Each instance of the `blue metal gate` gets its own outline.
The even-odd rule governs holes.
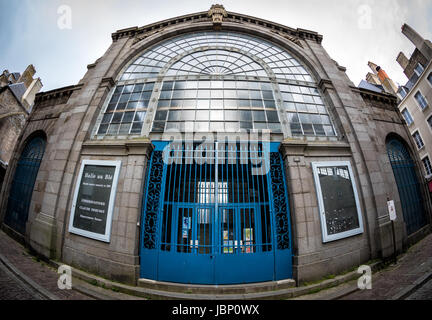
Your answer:
[[[24,235],[25,231],[25,226],[27,221],[29,208],[36,178],[45,149],[46,141],[43,137],[38,136],[28,141],[21,155],[17,165],[13,181],[11,187],[8,200],[7,210],[5,218],[5,223],[18,232]]]
[[[291,257],[289,208],[281,157],[277,150],[278,143],[269,144],[268,156],[265,160],[266,151],[262,144],[216,144],[200,145],[189,143],[173,144],[170,152],[162,152],[168,142],[155,142],[155,149],[150,159],[143,208],[141,243],[141,277],[163,281],[204,284],[228,284],[269,281],[290,278],[292,274]]]
[[[409,152],[402,142],[394,138],[387,141],[387,151],[396,181],[402,206],[404,220],[406,224],[407,233],[411,234],[419,229],[426,224],[426,219],[420,184],[417,177],[415,169],[415,164]]]

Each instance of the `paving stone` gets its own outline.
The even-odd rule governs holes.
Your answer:
[[[394,265],[380,272],[372,277],[372,289],[357,291],[342,298],[344,300],[387,300],[392,299],[395,295],[406,287],[411,285],[418,279],[428,272],[432,272],[432,233],[408,250],[406,254]],[[430,290],[431,285],[430,280],[424,290],[418,294],[418,297],[423,297],[430,293],[429,299],[432,299],[432,293]]]
[[[0,254],[7,258],[13,267],[17,269],[39,285],[53,294],[63,300],[85,300],[92,299],[74,290],[63,290],[59,289],[57,283],[59,275],[56,270],[50,267],[44,263],[39,261],[34,257],[27,253],[26,249],[8,236],[2,231],[0,231]],[[0,299],[16,299],[23,300],[34,299],[29,293],[25,294],[25,289],[15,280],[0,270]]]

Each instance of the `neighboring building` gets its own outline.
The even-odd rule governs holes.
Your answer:
[[[35,98],[36,93],[43,87],[40,78],[33,79],[35,72],[33,65],[29,65],[23,73],[10,73],[5,69],[0,76],[0,138],[0,191],[6,169],[11,159],[14,148],[22,129],[29,114]]]
[[[429,192],[432,192],[432,104],[432,43],[428,40],[423,39],[415,30],[405,24],[402,28],[402,32],[416,47],[409,60],[401,51],[396,59],[403,69],[405,74],[409,80],[405,86],[401,86],[398,91],[399,96],[402,100],[399,104],[399,109],[403,116],[407,124],[422,163],[422,170],[428,184]]]
[[[88,67],[88,71],[77,85],[37,94],[35,104],[6,176],[8,188],[4,188],[0,200],[0,219],[3,229],[20,237],[37,252],[45,256],[117,281],[163,288],[160,282],[217,285],[274,281],[272,289],[287,282],[277,280],[294,279],[299,283],[348,270],[373,259],[393,256],[393,244],[387,202],[394,199],[398,218],[395,222],[397,249],[401,251],[430,231],[431,205],[420,177],[419,160],[409,133],[397,109],[397,98],[389,94],[356,87],[347,76],[344,68],[331,59],[321,44],[322,36],[316,32],[292,28],[258,18],[226,11],[221,5],[214,5],[210,10],[169,19],[142,27],[123,29],[112,34],[112,43],[104,55]],[[34,187],[21,192],[19,202],[16,198],[22,175],[32,177]],[[36,165],[29,167],[20,164],[21,158],[31,158]],[[400,172],[411,179],[409,184],[400,178]],[[204,287],[211,293],[219,287]],[[261,136],[252,134],[255,128]]]

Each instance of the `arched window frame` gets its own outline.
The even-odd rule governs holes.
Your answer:
[[[191,43],[197,35],[212,35],[214,32],[200,32],[196,33],[188,33],[165,40],[145,49],[142,53],[132,59],[117,76],[117,85],[111,92],[96,123],[92,136],[98,138],[112,137],[123,138],[143,136],[149,136],[153,130],[153,123],[156,119],[156,112],[164,82],[176,80],[217,79],[217,75],[198,76],[194,75],[177,75],[169,76],[168,73],[173,65],[193,53],[209,50],[229,50],[243,54],[262,67],[268,76],[234,75],[225,75],[222,80],[265,81],[271,84],[274,96],[274,103],[280,121],[273,123],[257,123],[253,125],[253,129],[272,129],[283,133],[284,137],[300,136],[310,136],[320,140],[337,140],[337,134],[321,93],[307,68],[284,49],[266,40],[237,32],[229,32],[225,34],[244,37],[251,43],[258,41],[267,44],[268,54],[267,61],[253,54],[259,49],[264,50],[264,44],[255,45],[256,48],[249,48],[247,52],[235,46],[236,42],[230,42],[229,46],[221,47],[209,45],[205,46],[200,45],[190,50],[181,51],[178,42],[185,44],[187,38]],[[134,109],[135,101],[129,100],[126,107],[125,101],[115,101],[119,94],[116,90],[123,86],[144,85],[154,83],[152,94],[147,94],[145,100],[137,102],[143,109]],[[304,73],[308,77],[301,80],[295,78],[287,79],[282,78],[296,75],[287,73],[283,77],[278,71],[282,70],[275,57],[284,55],[290,58],[288,60],[298,71],[297,77]],[[145,61],[146,57],[151,57],[158,65],[152,74],[141,73],[141,75],[132,77],[137,79],[127,79],[138,67],[142,67],[141,63],[150,63]],[[109,115],[110,112],[127,112],[128,117]],[[160,52],[162,47],[177,54],[171,56]],[[240,122],[228,129],[226,127],[222,130],[236,130],[242,126]],[[169,126],[164,124],[158,131],[168,130]],[[252,129],[252,124],[245,123],[247,129]],[[219,128],[216,123],[213,128]],[[136,111],[135,115],[130,111]],[[128,111],[130,105],[132,109]]]

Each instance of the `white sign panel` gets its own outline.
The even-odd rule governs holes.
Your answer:
[[[387,202],[388,208],[390,219],[392,221],[396,220],[396,216],[395,205],[393,200]]]
[[[117,185],[121,163],[120,161],[83,160],[77,182],[72,207],[69,228],[69,232],[83,236],[106,242],[110,241],[111,224]]]

